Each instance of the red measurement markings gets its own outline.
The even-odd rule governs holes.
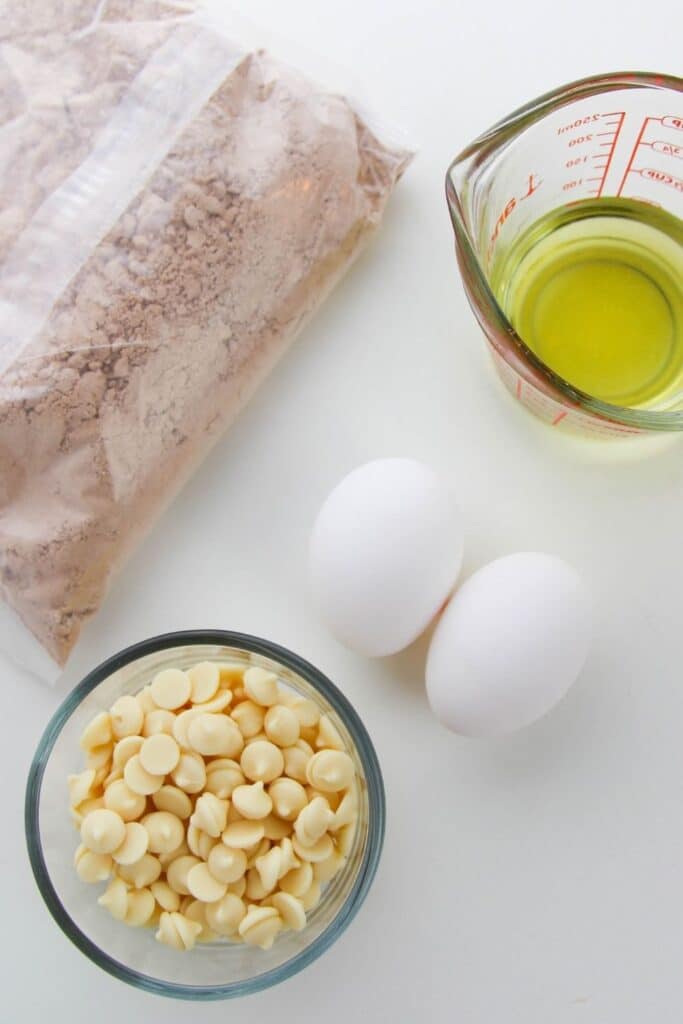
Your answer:
[[[617,118],[621,117],[623,119],[623,112],[608,112],[606,113],[593,113],[577,119],[570,123],[562,126],[557,129],[557,135],[561,135],[579,128],[598,123],[604,118],[612,117]],[[610,122],[604,122],[605,126],[609,126]]]
[[[678,191],[683,193],[683,179],[674,176],[666,172],[650,168],[643,168],[634,172],[649,180],[672,187]]]
[[[683,146],[660,140],[650,142],[645,140],[644,136],[651,123],[670,129],[683,131],[683,117],[669,115],[661,117],[645,117],[634,145],[617,193],[620,196],[630,173],[638,174],[653,181],[671,186],[681,191],[680,179],[665,172],[656,171],[650,168],[638,169],[633,166],[639,148],[646,147],[665,155],[683,159]]]
[[[572,137],[568,138],[566,144],[568,148],[586,147],[590,150],[587,154],[573,155],[566,160],[564,166],[568,169],[577,169],[585,165],[589,175],[568,180],[562,186],[562,191],[569,192],[577,188],[589,186],[584,194],[599,197],[602,193],[625,117],[625,111],[612,111],[587,115],[557,129],[557,134],[562,135],[572,133]],[[587,127],[600,130],[586,132],[581,130]],[[573,135],[578,131],[582,132],[578,135]]]
[[[635,142],[618,189],[616,195],[620,197],[628,176],[632,169],[633,162],[635,158],[638,149],[641,143],[646,129],[651,119],[652,118],[646,117],[643,121],[639,133]]]
[[[654,151],[662,153],[679,159],[683,159],[683,146],[675,145],[671,143],[659,140],[657,140],[650,143],[643,143],[643,145],[649,145]]]
[[[611,165],[617,143],[623,124],[625,117],[625,112],[623,111],[613,115],[617,119],[611,123],[614,127],[613,137],[610,145],[610,149],[607,157],[607,161],[604,167],[600,184],[596,193],[597,197],[601,196]]]
[[[519,204],[523,202],[535,193],[542,184],[542,180],[534,173],[527,175],[526,191],[521,195],[511,197],[507,202],[503,208],[495,223],[493,231],[490,237],[487,253],[487,261],[490,260],[493,250],[503,227],[512,213],[518,208]]]

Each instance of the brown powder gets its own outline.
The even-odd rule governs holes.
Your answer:
[[[263,52],[242,57],[184,129],[152,173],[54,300],[36,332],[23,339],[0,377],[0,592],[55,659],[63,665],[85,620],[100,606],[112,574],[242,406],[306,320],[352,261],[369,232],[378,224],[386,201],[409,156],[382,146],[343,98],[325,93]],[[13,144],[30,171],[17,180],[10,161],[0,171],[0,257],[10,255],[42,203],[79,167],[146,61],[169,37],[180,19],[149,21],[151,4],[125,4],[126,16],[141,22],[124,32],[119,11],[100,10],[100,23],[88,30],[95,3],[71,4],[76,34],[67,39],[58,17],[47,31],[14,28],[8,88],[3,90],[4,118],[26,118]],[[18,277],[0,263],[0,292],[20,309],[39,307],[45,283],[39,275]],[[27,102],[25,73],[47,59],[60,103],[37,93]],[[39,88],[49,88],[42,70]]]

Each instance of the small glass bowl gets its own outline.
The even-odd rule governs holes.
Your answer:
[[[25,823],[29,857],[38,888],[58,925],[82,952],[107,972],[138,988],[165,996],[195,1000],[218,1000],[255,992],[291,977],[322,954],[344,931],[362,904],[376,873],[384,836],[385,800],[381,773],[374,748],[360,718],[343,694],[315,667],[284,648],[252,636],[217,630],[174,632],[137,643],[110,658],[86,676],[55,713],[40,742],[29,772],[25,804]],[[307,915],[307,924],[301,932],[284,931],[268,951],[223,940],[198,944],[191,952],[179,953],[157,942],[149,928],[131,928],[114,919],[96,903],[103,886],[86,885],[77,877],[72,860],[79,839],[69,816],[66,777],[84,767],[78,739],[85,725],[98,711],[107,710],[118,696],[139,691],[157,671],[170,666],[188,667],[199,660],[230,661],[272,669],[286,685],[315,702],[337,727],[355,763],[359,781],[359,817],[355,839],[345,867],[329,882],[317,907]]]

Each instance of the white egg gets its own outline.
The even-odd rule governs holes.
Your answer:
[[[545,554],[523,552],[501,558],[480,569],[466,581],[451,600],[437,626],[430,645],[426,673],[428,699],[436,716],[451,730],[468,736],[487,737],[506,734],[532,723],[552,708],[564,695],[580,673],[587,655],[592,631],[592,608],[577,572],[559,558]]]
[[[405,648],[423,632],[450,594],[462,565],[463,531],[460,512],[451,491],[431,468],[406,457],[370,461],[347,475],[325,500],[314,525],[310,546],[310,572],[313,595],[322,618],[340,641],[357,652],[370,656],[386,656]]]

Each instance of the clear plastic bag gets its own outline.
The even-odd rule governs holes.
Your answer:
[[[198,13],[163,2],[82,2],[16,9],[6,23],[1,46],[0,197],[0,594],[58,666],[64,664],[84,622],[99,608],[113,574],[349,265],[376,224],[411,154],[382,144],[345,98],[323,90],[262,51],[244,52]],[[0,616],[0,645],[43,675],[48,669],[5,617]]]

